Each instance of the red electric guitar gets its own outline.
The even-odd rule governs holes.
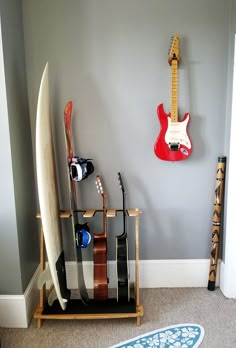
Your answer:
[[[179,161],[187,159],[191,155],[192,151],[192,146],[191,141],[188,135],[187,129],[189,122],[190,118],[190,114],[186,113],[183,120],[179,121],[178,118],[178,64],[181,60],[179,56],[179,37],[176,33],[172,40],[171,48],[170,48],[168,61],[171,66],[171,112],[167,115],[164,110],[163,104],[160,104],[157,108],[157,112],[160,123],[161,129],[158,137],[155,143],[154,147],[154,151],[157,157],[163,160],[168,161]]]

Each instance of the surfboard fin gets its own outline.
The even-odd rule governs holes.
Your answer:
[[[40,273],[37,283],[38,289],[41,289],[47,281],[51,281],[52,280],[51,273],[49,267],[44,270],[44,271]]]
[[[50,293],[48,297],[48,302],[49,306],[52,306],[55,300],[58,300],[58,297],[56,293],[55,288],[53,288],[53,289]],[[62,299],[65,303],[69,301],[66,299]]]
[[[50,293],[48,297],[48,302],[49,306],[52,306],[54,302],[54,301],[58,299],[55,289],[55,287]]]

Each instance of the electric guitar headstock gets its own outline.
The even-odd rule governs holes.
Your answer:
[[[169,50],[169,54],[168,61],[171,66],[173,60],[177,60],[178,64],[181,60],[181,57],[179,55],[179,38],[178,34],[174,34],[173,38],[172,36],[171,45]]]

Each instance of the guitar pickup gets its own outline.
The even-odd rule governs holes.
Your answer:
[[[178,143],[169,143],[169,148],[171,151],[175,151],[179,150],[180,146],[180,144]]]

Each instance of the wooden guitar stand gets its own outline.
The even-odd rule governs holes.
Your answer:
[[[135,217],[135,288],[134,286],[135,293],[135,297],[130,299],[129,303],[118,303],[116,299],[109,299],[101,303],[96,303],[92,298],[89,302],[88,306],[81,305],[81,300],[70,300],[70,304],[64,312],[59,305],[50,307],[47,303],[46,286],[44,285],[40,290],[39,303],[34,314],[34,318],[38,320],[38,328],[41,328],[44,319],[82,320],[89,319],[105,319],[128,318],[137,318],[137,325],[141,326],[141,318],[143,315],[143,307],[140,303],[139,278],[139,216],[142,212],[138,209],[127,209],[128,217]],[[41,223],[40,234],[40,272],[45,271],[45,248],[43,230],[42,224]],[[91,218],[98,212],[102,212],[102,209],[90,209],[88,210],[79,210],[78,212],[82,213],[84,218]],[[106,214],[108,218],[117,216],[117,212],[123,211],[119,209],[108,209]],[[71,218],[71,211],[64,211],[60,213],[60,218],[63,219]],[[40,213],[37,213],[37,218],[41,219]]]

